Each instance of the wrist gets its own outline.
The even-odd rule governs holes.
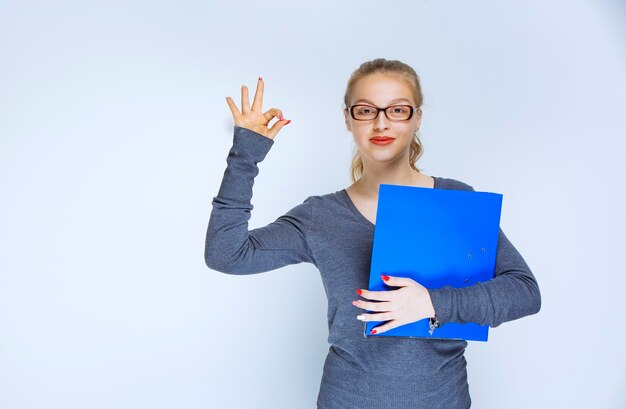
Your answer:
[[[433,316],[429,318],[429,334],[432,335],[435,329],[440,327],[441,324],[436,316],[436,314],[433,314]]]
[[[430,293],[427,291],[429,298],[430,311],[428,316],[429,318],[429,334],[432,335],[435,329],[440,327],[440,323],[435,310],[434,306],[430,297]]]

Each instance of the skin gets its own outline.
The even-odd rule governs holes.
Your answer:
[[[232,113],[235,125],[244,128],[254,131],[273,140],[281,129],[291,121],[283,118],[282,111],[276,108],[272,108],[263,113],[262,108],[262,104],[264,89],[264,83],[263,78],[259,77],[255,94],[252,106],[250,106],[247,86],[242,85],[241,90],[241,101],[242,109],[240,111],[232,99],[227,96],[226,100]],[[269,129],[268,124],[274,118],[280,119]]]
[[[362,178],[346,189],[355,205],[374,225],[379,183],[391,184],[428,187],[434,187],[434,179],[411,168],[409,163],[410,145],[413,133],[418,130],[421,123],[421,109],[408,121],[389,121],[382,111],[375,120],[368,121],[357,121],[352,119],[348,112],[344,111],[347,130],[351,132],[363,159],[364,168]],[[370,291],[366,289],[354,290],[369,302],[361,299],[352,302],[357,308],[377,312],[374,314],[361,314],[356,319],[388,322],[373,329],[372,333],[381,333],[396,327],[434,316],[435,312],[427,289],[412,279],[404,277],[381,276],[386,284],[397,289],[382,291]],[[284,119],[280,109],[272,108],[263,113],[262,106],[264,82],[259,76],[253,104],[250,106],[247,86],[241,85],[241,111],[230,97],[226,98],[236,126],[247,128],[273,140],[281,129],[292,121]],[[392,106],[391,101],[397,98],[407,98],[414,107],[415,102],[407,85],[392,76],[377,74],[373,74],[359,80],[354,89],[353,101],[363,98],[370,100],[378,107]],[[368,140],[374,135],[386,135],[397,139],[390,144],[385,146],[375,145]],[[272,127],[268,127],[270,120],[278,118]],[[406,104],[406,102],[398,102],[393,104]]]

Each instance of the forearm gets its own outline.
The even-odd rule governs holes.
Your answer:
[[[244,128],[235,127],[233,145],[227,157],[227,167],[218,194],[212,201],[213,210],[210,217],[205,244],[205,262],[210,269],[231,274],[253,274],[272,270],[286,265],[307,261],[313,262],[313,257],[306,238],[306,231],[312,216],[312,203],[308,199],[268,225],[257,229],[248,230],[248,224],[253,207],[251,203],[254,179],[259,171],[257,163],[262,161],[273,144],[273,140]]]
[[[467,287],[457,288],[450,286],[445,286],[438,289],[428,289],[437,317],[441,323],[451,322],[466,323],[470,322],[497,327],[502,323],[537,313],[541,307],[541,297],[538,284],[532,272],[522,257],[500,229],[496,266],[494,278],[484,282],[479,282]]]
[[[273,144],[273,140],[255,134],[249,130],[234,126],[233,144],[226,159],[227,164],[218,193],[213,199],[211,213],[206,236],[205,247],[205,262],[211,269],[222,270],[232,263],[248,239],[248,224],[253,206],[251,202],[253,191],[254,178],[258,175],[259,171],[257,164],[262,161]]]

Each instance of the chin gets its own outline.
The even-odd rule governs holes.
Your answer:
[[[377,152],[373,152],[369,151],[366,156],[369,161],[378,162],[380,163],[389,162],[396,160],[403,156],[400,152],[383,152],[385,153]]]

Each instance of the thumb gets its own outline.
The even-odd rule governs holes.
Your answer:
[[[268,135],[271,139],[275,139],[274,138],[283,127],[291,122],[291,120],[282,119],[284,120],[282,120],[277,121],[270,129],[269,127],[269,133]]]

